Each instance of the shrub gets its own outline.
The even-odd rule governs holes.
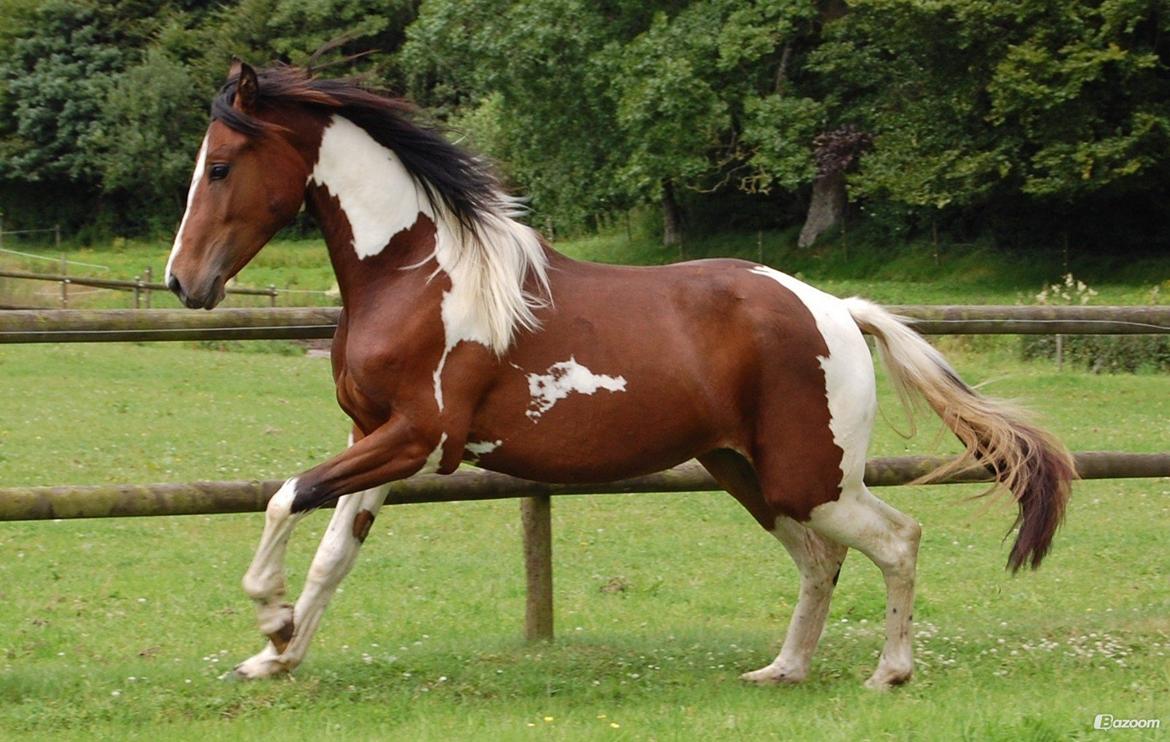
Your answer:
[[[1061,337],[1063,362],[1098,373],[1170,372],[1170,335],[1077,335]],[[1043,305],[1087,305],[1097,293],[1071,274],[1065,274],[1061,282],[1046,287],[1036,295],[1037,303]],[[1026,360],[1042,358],[1056,362],[1058,354],[1058,341],[1055,335],[1023,336],[1021,340],[1021,355]],[[1163,293],[1161,286],[1155,286],[1150,293],[1150,303],[1159,304]]]

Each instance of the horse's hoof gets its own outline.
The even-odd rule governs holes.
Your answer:
[[[266,649],[237,665],[230,674],[233,680],[255,680],[277,676],[289,672],[290,668],[270,646]]]
[[[910,680],[912,673],[912,669],[897,669],[883,668],[879,667],[870,677],[865,683],[865,688],[880,692],[884,692],[888,691],[894,687],[902,685]]]
[[[796,684],[804,680],[806,673],[802,671],[771,665],[753,671],[744,673],[739,678],[744,681],[760,685]]]

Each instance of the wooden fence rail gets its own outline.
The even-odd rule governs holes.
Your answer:
[[[263,511],[268,500],[283,482],[265,481],[207,482],[139,485],[125,484],[75,486],[0,487],[0,521],[146,516],[203,515]],[[385,504],[391,505],[573,495],[718,491],[722,489],[696,461],[646,476],[603,483],[573,484],[552,484],[535,482],[481,470],[461,470],[449,475],[419,475],[394,483]],[[1083,479],[1102,479],[1170,477],[1170,454],[1140,454],[1109,452],[1083,452],[1075,454],[1079,477]],[[944,457],[894,457],[873,459],[867,463],[865,482],[871,486],[892,486],[909,484],[949,460]],[[990,472],[980,467],[971,467],[938,483],[947,484],[991,481]]]
[[[123,291],[134,292],[136,299],[136,306],[138,294],[157,291],[169,295],[170,291],[166,285],[141,278],[132,280],[124,279],[109,279],[87,276],[72,276],[64,274],[50,274],[0,270],[0,278],[54,282],[62,285],[62,292],[67,291],[66,287],[72,285]],[[267,296],[274,305],[280,291],[274,284],[264,288],[228,286],[223,290],[229,295]]]
[[[16,310],[0,312],[0,343],[93,342],[130,341],[265,339],[327,339],[333,336],[340,310],[335,307],[273,308],[221,309],[211,312],[195,312],[188,310]],[[911,319],[914,329],[923,334],[1170,334],[1170,306],[958,306],[906,305],[887,308]]]

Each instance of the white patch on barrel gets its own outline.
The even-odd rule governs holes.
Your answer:
[[[427,458],[419,473],[436,473],[439,471],[444,453],[443,448],[448,436],[444,431],[441,435],[439,443]]]
[[[469,460],[475,462],[481,457],[499,448],[502,444],[502,440],[496,440],[494,441],[469,441],[465,446],[466,453],[469,454]]]
[[[621,376],[611,376],[594,373],[571,357],[568,361],[556,363],[550,366],[546,374],[528,374],[527,378],[531,400],[526,415],[535,421],[562,399],[573,393],[592,395],[598,391],[622,392],[626,391],[626,379]]]
[[[208,139],[205,135],[196,159],[195,167],[187,198],[186,208],[176,235],[164,272],[164,282],[169,284],[171,276],[171,267],[182,246],[182,236],[191,211],[198,185],[201,181],[204,173]]]
[[[829,425],[834,441],[843,451],[841,466],[843,474],[842,486],[861,486],[870,434],[876,409],[875,380],[871,355],[860,330],[843,301],[777,270],[763,266],[755,266],[750,272],[773,280],[793,293],[806,307],[813,318],[829,352],[828,356],[818,357],[825,376],[827,402],[830,415]]]

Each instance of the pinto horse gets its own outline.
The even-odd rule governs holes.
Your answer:
[[[329,599],[351,567],[392,482],[420,472],[451,473],[464,461],[519,477],[550,482],[597,482],[649,473],[696,458],[792,556],[800,574],[799,598],[779,656],[744,679],[761,683],[791,683],[804,679],[826,620],[830,598],[848,547],[857,548],[880,567],[887,586],[886,643],[868,685],[881,689],[907,681],[912,672],[911,620],[920,525],[870,494],[862,479],[876,406],[874,371],[863,332],[873,335],[900,392],[923,396],[967,448],[954,468],[977,461],[991,469],[1020,506],[1009,568],[1040,564],[1063,514],[1074,470],[1068,452],[1006,405],[973,392],[930,345],[884,309],[860,299],[837,299],[771,268],[735,260],[706,260],[659,267],[613,267],[575,261],[553,251],[535,231],[517,221],[520,211],[486,163],[413,119],[410,105],[345,81],[322,79],[288,65],[257,71],[237,61],[215,100],[166,272],[166,282],[187,307],[211,309],[224,297],[224,285],[305,205],[323,231],[344,304],[331,355],[338,402],[354,422],[350,447],[287,481],[269,501],[260,544],[242,582],[269,643],[234,669],[244,679],[287,673],[301,662]],[[305,513],[334,501],[338,503],[295,606],[285,601],[284,556],[291,531]]]

